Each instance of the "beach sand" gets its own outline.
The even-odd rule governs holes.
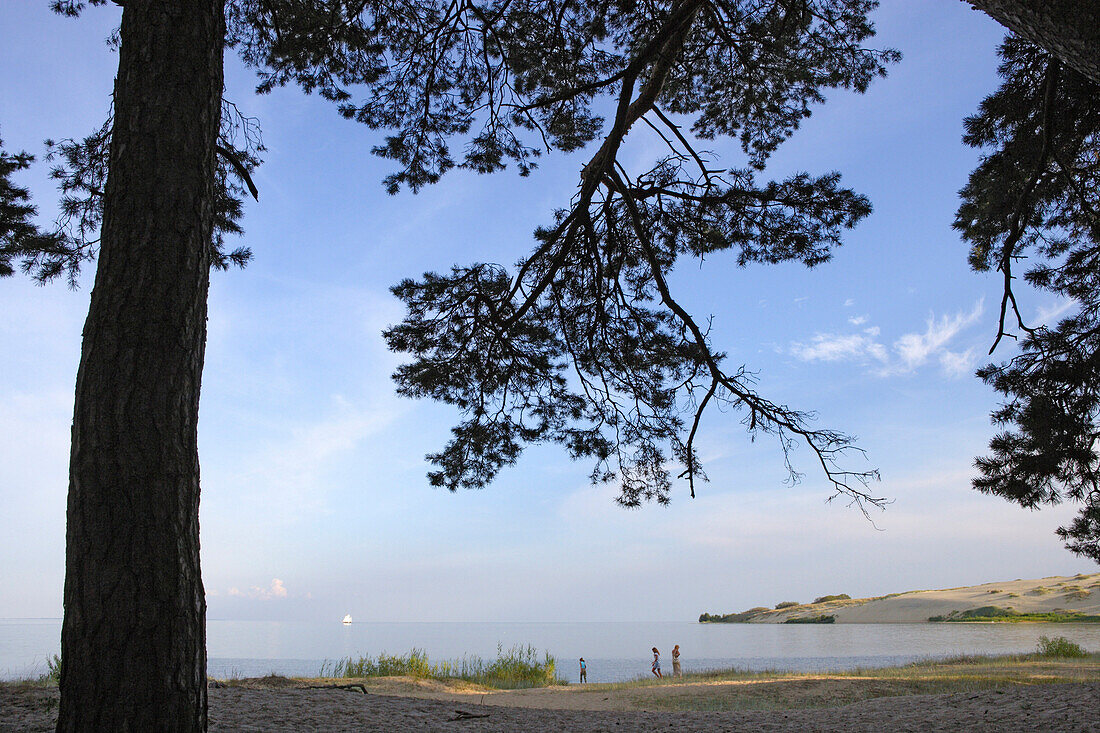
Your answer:
[[[838,707],[739,712],[667,712],[636,710],[579,710],[562,708],[579,698],[571,689],[532,690],[522,694],[459,695],[455,700],[420,697],[341,689],[305,689],[290,687],[236,686],[209,690],[210,731],[462,731],[470,733],[584,731],[676,731],[680,733],[722,732],[893,731],[996,731],[1002,733],[1031,731],[1100,732],[1100,682],[1083,683],[1017,686],[971,693],[884,697]],[[0,686],[0,731],[52,731],[56,717],[57,688]],[[453,694],[425,689],[420,694],[433,696]],[[608,700],[624,691],[607,691]],[[677,691],[675,686],[652,689]]]

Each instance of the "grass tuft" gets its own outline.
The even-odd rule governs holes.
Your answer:
[[[55,686],[59,685],[60,679],[61,660],[60,655],[55,654],[47,658],[47,671],[40,680],[45,684]]]

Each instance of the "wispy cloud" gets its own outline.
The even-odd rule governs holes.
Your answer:
[[[954,351],[948,349],[949,344],[963,331],[980,319],[984,307],[980,299],[969,313],[958,313],[954,315],[929,316],[924,331],[906,333],[895,340],[890,349],[878,340],[882,330],[876,326],[869,326],[853,334],[817,333],[807,342],[792,342],[789,352],[799,360],[832,362],[847,361],[872,365],[876,374],[886,376],[910,373],[931,362],[938,363],[946,376],[954,377],[962,376],[972,371],[976,357],[973,349]],[[856,326],[867,324],[868,316],[849,317],[849,323]]]
[[[975,323],[981,317],[984,307],[983,301],[979,300],[969,314],[958,313],[954,316],[929,317],[924,333],[911,333],[903,335],[894,343],[894,349],[901,361],[901,371],[909,372],[922,365],[945,350],[945,346],[963,329]]]
[[[1052,326],[1065,314],[1078,304],[1077,300],[1069,299],[1065,299],[1051,306],[1037,308],[1036,323]]]
[[[958,353],[944,350],[939,356],[939,362],[945,374],[951,377],[960,377],[968,375],[973,372],[976,361],[976,356],[973,349],[968,349],[964,352]]]
[[[305,508],[323,506],[327,494],[324,476],[335,460],[352,452],[367,438],[384,430],[407,406],[399,404],[395,398],[364,405],[350,403],[336,395],[334,414],[310,424],[292,427],[281,442],[240,461],[243,469],[232,479],[237,485],[253,489],[268,500],[291,508],[291,516],[298,516]]]

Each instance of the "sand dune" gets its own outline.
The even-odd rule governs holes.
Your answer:
[[[1004,581],[951,589],[910,591],[881,597],[844,600],[802,605],[767,612],[753,618],[749,623],[782,623],[792,618],[825,615],[834,615],[836,623],[903,623],[926,622],[931,617],[988,606],[1012,609],[1020,613],[1049,612],[1061,610],[1074,611],[1090,615],[1100,615],[1100,573],[1071,576],[1053,576],[1040,579]]]

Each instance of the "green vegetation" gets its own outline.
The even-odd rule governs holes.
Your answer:
[[[999,620],[1019,615],[1013,609],[993,606],[983,606],[983,607],[961,611],[953,611],[946,615],[933,616],[929,618],[929,622],[948,622]]]
[[[826,602],[842,600],[851,600],[850,596],[846,594],[838,594],[836,595],[828,595],[817,598],[813,601],[813,604],[825,603]]]
[[[788,619],[783,622],[786,624],[831,624],[836,622],[836,615],[827,615],[823,614],[818,616],[806,617],[797,617]]]
[[[929,617],[929,622],[1030,622],[1063,623],[1081,622],[1088,623],[1100,623],[1100,615],[1087,615],[1079,612],[1063,610],[1048,612],[1020,613],[1011,608],[1004,608],[993,606],[985,606],[964,611],[954,611],[948,614]]]
[[[783,601],[785,602],[778,603],[775,607],[776,610],[780,610],[801,605],[799,602],[791,601]]]
[[[464,657],[460,660],[430,661],[425,651],[416,648],[404,655],[388,655],[384,653],[375,658],[368,655],[355,659],[350,658],[323,665],[319,676],[331,678],[358,678],[403,676],[444,681],[462,680],[497,689],[514,689],[566,684],[564,680],[556,677],[556,661],[547,652],[540,660],[536,649],[530,646],[514,646],[505,652],[499,644],[495,661],[487,662],[478,657]]]
[[[1044,636],[1040,636],[1038,644],[1038,654],[1045,657],[1066,658],[1084,658],[1090,655],[1079,645],[1062,636],[1051,638]]]

